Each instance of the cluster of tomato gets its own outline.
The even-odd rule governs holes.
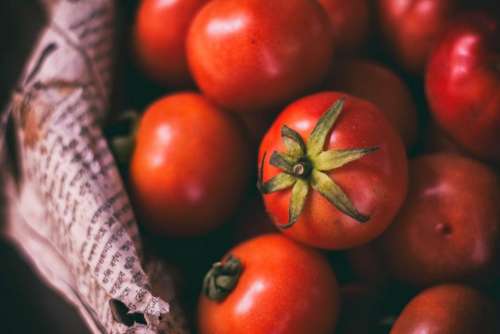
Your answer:
[[[149,105],[137,125],[129,170],[130,193],[141,224],[155,234],[174,239],[207,234],[233,218],[248,197],[249,184],[256,182],[266,213],[260,216],[248,208],[238,228],[244,241],[229,251],[205,276],[197,309],[197,327],[201,334],[272,333],[377,333],[380,326],[394,334],[427,333],[459,334],[498,333],[494,292],[500,278],[500,185],[497,166],[500,161],[500,22],[495,13],[497,0],[141,0],[133,35],[135,57],[146,76],[173,92]],[[395,319],[375,315],[380,301],[399,293],[395,286],[402,286],[413,298]],[[343,282],[340,273],[346,262],[353,279]]]

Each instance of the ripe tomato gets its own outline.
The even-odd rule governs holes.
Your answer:
[[[269,234],[252,239],[239,245],[229,252],[223,261],[215,264],[205,278],[203,291],[198,306],[199,334],[306,334],[310,333],[321,334],[333,333],[337,319],[339,304],[339,292],[335,276],[326,259],[316,251],[277,234]]]
[[[473,15],[453,24],[448,30],[431,57],[426,76],[426,89],[433,115],[439,125],[458,143],[475,155],[484,159],[500,162],[500,97],[500,26],[499,22],[485,15]]]
[[[391,222],[405,197],[407,185],[407,163],[404,147],[399,136],[380,111],[372,103],[340,93],[324,92],[303,98],[289,105],[278,117],[262,141],[259,154],[259,163],[263,164],[261,188],[268,213],[285,234],[296,240],[318,247],[332,249],[350,248],[367,242],[380,235]]]
[[[327,13],[330,19],[333,31],[333,43],[338,53],[345,54],[353,54],[360,50],[367,38],[369,33],[370,23],[371,19],[370,14],[370,8],[368,0],[352,0],[348,1],[342,0],[318,0]]]
[[[244,192],[249,174],[249,153],[248,146],[233,118],[216,107],[204,97],[195,93],[179,93],[158,100],[147,109],[139,125],[131,164],[130,177],[133,198],[144,224],[153,231],[168,235],[190,235],[204,233],[222,223],[236,208]]]
[[[391,50],[397,61],[407,70],[415,74],[419,74],[423,73],[429,56],[439,37],[454,14],[457,0],[380,0],[378,7],[379,18],[381,29],[387,45]]]
[[[438,286],[425,290],[415,297],[404,309],[391,330],[390,334],[414,334],[427,333],[432,334],[437,333],[448,334],[469,334],[473,333],[490,334],[498,333],[499,328],[496,318],[496,311],[494,306],[487,298],[477,291],[469,287],[455,284],[447,284]]]
[[[331,28],[327,15],[316,1],[304,0],[275,0],[271,1],[253,0],[213,0],[202,9],[196,17],[190,29],[187,46],[189,64],[197,84],[206,95],[224,107],[235,111],[264,110],[284,104],[320,84],[327,74],[333,55]]]
[[[366,61],[358,60],[338,62],[333,70],[330,82],[327,87],[334,90],[346,92],[357,97],[368,100],[378,106],[399,133],[407,147],[411,147],[415,142],[417,137],[418,121],[416,106],[412,96],[405,84],[397,75],[390,70],[380,65]]]
[[[419,286],[451,281],[474,281],[486,279],[493,269],[498,257],[498,245],[500,241],[500,195],[499,180],[495,173],[483,164],[461,156],[443,153],[418,157],[410,163],[410,187],[408,197],[396,220],[377,242],[381,252],[380,257],[385,264],[386,270],[399,280]]]
[[[139,7],[134,29],[134,46],[136,55],[140,64],[148,76],[159,82],[177,87],[184,87],[192,82],[188,68],[185,47],[187,34],[189,26],[196,13],[209,0],[142,0]]]

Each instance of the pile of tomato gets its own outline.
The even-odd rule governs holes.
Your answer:
[[[128,84],[147,95],[139,119],[110,141],[123,165],[132,202],[147,246],[179,267],[181,292],[194,329],[201,334],[322,334],[343,333],[442,334],[499,333],[500,288],[500,23],[496,0],[144,0],[136,7],[131,32],[133,64],[138,69]]]

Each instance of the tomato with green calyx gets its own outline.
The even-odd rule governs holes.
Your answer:
[[[335,275],[324,256],[310,248],[295,242],[279,234],[268,234],[247,241],[237,246],[220,262],[215,263],[205,278],[198,306],[198,327],[200,334],[310,334],[329,334],[334,332],[339,308],[339,293]]]
[[[280,114],[262,141],[259,154],[260,171],[259,184],[267,210],[276,224],[284,233],[292,238],[313,246],[330,249],[346,249],[363,244],[379,236],[391,222],[402,203],[406,193],[407,183],[407,160],[401,139],[382,113],[372,103],[340,93],[324,92],[303,98],[291,104]]]

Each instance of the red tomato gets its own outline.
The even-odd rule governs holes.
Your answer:
[[[216,264],[205,278],[204,287],[198,306],[198,322],[200,334],[319,334],[332,334],[336,324],[339,305],[339,292],[335,276],[326,259],[316,251],[294,242],[278,234],[269,234],[244,242],[231,250],[222,263]]]
[[[134,40],[135,52],[139,62],[147,75],[159,82],[177,87],[185,87],[192,82],[188,68],[185,47],[188,29],[191,22],[197,12],[208,0],[142,0],[138,12],[134,29]]]
[[[226,218],[233,213],[245,191],[249,174],[249,153],[248,146],[233,118],[220,110],[202,96],[194,93],[179,93],[158,100],[147,109],[140,123],[137,134],[135,151],[132,158],[130,176],[133,198],[142,218],[141,222],[153,231],[168,235],[190,235],[204,233],[223,223]]]
[[[490,334],[498,333],[499,328],[496,318],[496,311],[494,306],[487,298],[477,291],[471,288],[464,286],[452,284],[438,286],[425,290],[415,297],[404,309],[391,330],[390,334],[418,334],[422,333],[431,334],[437,333],[444,334],[469,334],[473,333]]]
[[[423,73],[429,56],[438,39],[455,12],[456,0],[380,0],[378,6],[381,29],[387,45],[391,50],[399,63],[407,70],[415,74]]]
[[[360,50],[363,45],[366,41],[369,33],[370,23],[370,8],[368,0],[352,0],[348,1],[342,0],[318,0],[327,13],[330,19],[333,31],[333,43],[337,52],[344,54],[353,54]]]
[[[481,158],[500,162],[500,93],[500,25],[497,21],[485,15],[473,15],[453,24],[446,33],[431,57],[426,76],[426,90],[434,118],[447,133],[467,150]]]
[[[415,142],[417,137],[418,121],[416,106],[411,94],[403,81],[394,73],[390,70],[380,65],[366,61],[358,60],[340,62],[336,65],[332,73],[331,80],[328,87],[334,90],[343,91],[360,98],[365,99],[377,105],[400,134],[407,147],[411,147]]]
[[[196,17],[190,29],[187,46],[189,64],[197,84],[206,95],[224,107],[235,111],[264,110],[284,104],[320,84],[327,74],[333,55],[331,28],[326,14],[316,1],[304,0],[275,0],[271,1],[253,0],[214,0],[205,6]]]
[[[386,270],[399,280],[419,286],[451,281],[485,281],[494,269],[498,259],[498,247],[500,240],[500,193],[499,180],[495,173],[483,164],[458,155],[446,154],[435,154],[420,157],[412,161],[410,167],[410,187],[408,197],[396,220],[377,242],[380,252],[380,258],[385,264]]]
[[[264,138],[259,151],[259,163],[263,162],[263,181],[262,190],[267,211],[284,233],[292,238],[313,246],[330,249],[343,249],[363,244],[379,236],[391,222],[405,197],[407,185],[407,162],[403,145],[399,136],[380,111],[369,102],[340,93],[324,92],[303,98],[289,105],[278,117]],[[295,134],[296,140],[286,139],[286,146],[282,135],[286,131]],[[297,144],[289,145],[301,141],[304,148]],[[325,125],[324,120],[335,124]],[[285,161],[278,161],[280,155]]]

